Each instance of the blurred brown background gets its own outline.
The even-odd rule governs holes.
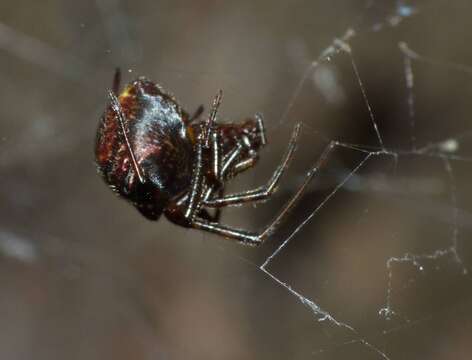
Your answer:
[[[470,45],[472,3],[465,1],[205,1],[37,1],[19,0],[0,3],[0,268],[0,359],[382,359],[382,353],[390,359],[468,359],[471,355],[471,276],[463,273],[471,263],[471,137],[472,53]],[[269,272],[355,331],[319,317],[258,268],[363,159],[366,153],[338,147],[286,223],[262,248],[245,248],[212,235],[176,227],[163,219],[156,224],[145,220],[130,205],[114,196],[96,174],[92,152],[98,120],[105,106],[114,68],[120,65],[126,82],[141,74],[157,81],[174,94],[190,113],[200,104],[207,106],[218,89],[225,90],[220,118],[236,120],[260,111],[265,115],[270,143],[256,169],[230,185],[233,190],[261,185],[277,165],[296,120],[305,124],[298,153],[274,200],[258,207],[228,209],[222,220],[249,229],[261,229],[294,191],[330,139],[374,149],[379,145],[348,54],[338,54],[306,78],[299,91],[295,92],[309,64],[349,27],[358,33],[349,43],[384,143],[394,155],[372,156],[296,235],[268,267]],[[412,62],[415,85],[412,94],[405,88],[405,60],[397,46],[402,40],[427,59]],[[395,312],[388,319],[378,314],[387,302]],[[408,99],[415,99],[414,114],[409,114]],[[411,259],[403,262],[387,261],[393,257]]]

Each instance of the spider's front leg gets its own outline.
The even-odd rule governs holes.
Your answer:
[[[222,195],[221,166],[221,152],[217,133],[215,129],[216,116],[218,108],[221,102],[222,94],[220,89],[212,104],[212,109],[208,120],[200,124],[197,140],[194,147],[194,154],[190,190],[177,201],[166,208],[165,213],[168,219],[173,222],[182,226],[191,227],[195,218],[199,216],[207,221],[219,221],[219,209],[213,217],[209,212],[202,208],[203,200],[209,197],[216,191]]]
[[[211,158],[212,168],[215,179],[219,179],[220,165],[220,153],[217,141],[217,136],[215,136],[215,123],[218,108],[221,102],[222,92],[220,90],[213,101],[211,113],[207,121],[202,123],[195,146],[190,189],[189,193],[184,198],[184,202],[181,201],[168,209],[167,215],[173,221],[181,223],[183,222],[189,227],[195,217],[199,213],[206,191],[207,183],[206,154],[210,151],[212,154]]]
[[[118,66],[115,70],[115,71],[113,79],[112,90],[114,95],[117,96],[119,95],[119,91],[121,82],[121,71],[119,67]]]
[[[220,198],[224,193],[224,186],[222,162],[221,147],[218,134],[215,130],[211,135],[210,153],[208,157],[210,159],[210,163],[204,188],[204,192],[201,198],[202,203],[207,199],[211,198],[216,192]],[[218,222],[221,216],[221,210],[219,207],[212,215],[205,209],[200,206],[198,214],[201,217],[211,222]]]
[[[191,123],[198,119],[203,113],[204,111],[204,106],[202,105],[200,105],[195,111],[189,119],[189,123]]]

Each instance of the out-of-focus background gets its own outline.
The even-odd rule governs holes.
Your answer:
[[[465,0],[451,1],[324,0],[310,1],[151,1],[147,0],[45,1],[16,0],[0,3],[0,359],[395,359],[469,359],[471,355],[471,253],[472,96],[471,3]],[[303,133],[295,160],[273,200],[263,205],[227,209],[223,222],[248,229],[261,229],[297,188],[330,139],[339,142],[291,216],[266,244],[254,250],[209,234],[177,227],[163,219],[155,224],[144,219],[132,206],[114,196],[95,172],[93,149],[96,128],[106,101],[115,66],[121,66],[125,82],[142,75],[161,83],[191,112],[203,103],[206,109],[218,89],[225,90],[219,119],[233,122],[260,111],[265,115],[269,141],[256,168],[230,184],[233,191],[258,186],[267,180],[282,155],[295,122],[303,123]],[[283,249],[270,259],[280,245]]]

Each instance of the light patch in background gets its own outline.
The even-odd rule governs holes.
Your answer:
[[[10,232],[0,231],[0,254],[6,257],[12,258],[26,263],[33,263],[37,259],[38,255],[37,250],[30,240]]]
[[[316,68],[313,74],[313,81],[316,87],[317,87],[324,98],[328,103],[336,105],[340,105],[345,102],[346,97],[345,92],[341,84],[340,85],[338,74],[336,69],[334,66],[327,64],[322,64]]]

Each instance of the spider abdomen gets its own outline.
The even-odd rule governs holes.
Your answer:
[[[193,137],[191,131],[186,122],[188,115],[182,110],[173,97],[164,92],[159,86],[143,78],[139,78],[125,87],[124,91],[119,94],[118,98],[124,117],[124,127],[136,160],[146,180],[146,184],[142,184],[133,166],[133,162],[124,137],[117,121],[114,109],[110,105],[106,110],[98,129],[95,152],[98,168],[104,179],[111,188],[133,203],[146,217],[156,219],[169,200],[177,196],[190,185],[193,151]]]

